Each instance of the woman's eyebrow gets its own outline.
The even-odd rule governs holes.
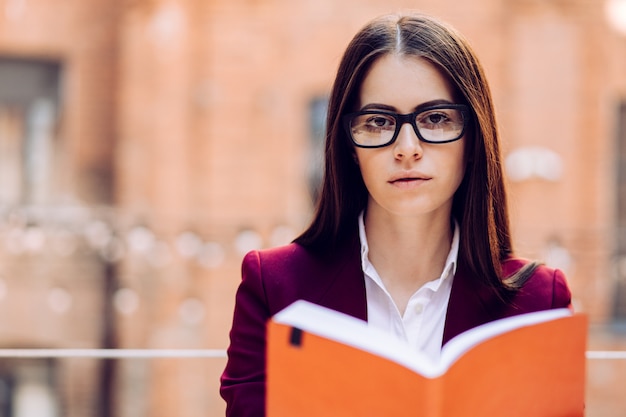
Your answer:
[[[361,108],[360,111],[379,110],[386,111],[395,112],[398,110],[395,107],[387,104],[377,103],[368,103]],[[426,102],[420,104],[414,107],[412,111],[418,111],[424,108],[436,105],[447,104],[455,104],[454,102],[446,99],[437,99]]]
[[[455,104],[454,102],[446,99],[435,99],[437,100],[432,100],[421,104],[415,107],[413,111],[418,111],[424,108],[437,105],[442,105]]]
[[[394,107],[389,105],[377,103],[370,103],[363,106],[359,111],[378,110],[388,111],[395,112],[397,109]]]

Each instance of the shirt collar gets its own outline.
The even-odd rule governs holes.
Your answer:
[[[454,230],[450,250],[446,259],[445,265],[440,278],[444,280],[453,276],[456,272],[458,261],[458,256],[460,241],[460,228],[455,218],[454,223]],[[361,262],[363,271],[367,274],[369,270],[374,267],[369,260],[369,247],[365,230],[364,221],[364,212],[361,212],[358,218],[359,235],[361,248]]]

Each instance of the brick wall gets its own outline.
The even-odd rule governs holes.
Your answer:
[[[311,213],[306,174],[310,148],[308,110],[311,100],[328,94],[342,50],[356,30],[375,15],[404,8],[416,8],[438,15],[454,24],[469,38],[481,58],[491,82],[501,126],[505,155],[529,146],[545,148],[559,155],[563,171],[556,181],[533,177],[511,183],[511,206],[516,245],[521,255],[540,258],[567,271],[579,310],[590,312],[593,322],[602,323],[610,316],[614,230],[614,112],[617,101],[626,94],[626,41],[608,29],[599,2],[568,0],[383,1],[279,0],[149,0],[62,2],[4,0],[0,5],[0,54],[4,56],[47,57],[63,62],[63,112],[59,134],[67,162],[61,166],[69,199],[92,208],[102,203],[115,203],[114,210],[105,217],[118,236],[118,286],[138,296],[139,305],[115,314],[120,347],[225,348],[243,249],[285,242],[305,226]],[[189,415],[220,415],[223,405],[215,395],[221,363],[207,365],[203,381],[194,380],[194,365],[180,369],[168,364],[143,365],[119,364],[120,374],[145,381],[144,399],[131,394],[129,381],[123,378],[118,393],[123,402],[119,415],[132,415],[132,403],[149,398],[149,416],[172,415],[172,410],[184,408]],[[146,379],[151,372],[197,382],[181,391],[169,377]],[[201,305],[196,321],[182,306]],[[144,236],[144,246],[131,246],[132,236]]]

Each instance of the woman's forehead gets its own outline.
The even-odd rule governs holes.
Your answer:
[[[421,57],[403,54],[390,53],[382,56],[373,63],[363,80],[359,92],[359,108],[373,104],[382,104],[393,107],[402,112],[409,112],[416,107],[424,103],[441,100],[454,102],[454,90],[448,80],[437,66],[426,59]]]

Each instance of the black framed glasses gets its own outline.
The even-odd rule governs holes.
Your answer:
[[[393,112],[378,110],[366,110],[344,115],[342,119],[344,127],[348,135],[356,146],[364,148],[376,148],[388,146],[396,140],[402,126],[406,123],[411,124],[418,138],[423,142],[438,144],[453,142],[463,137],[471,116],[470,109],[467,105],[459,104],[440,104],[427,107],[408,114],[398,114]]]

